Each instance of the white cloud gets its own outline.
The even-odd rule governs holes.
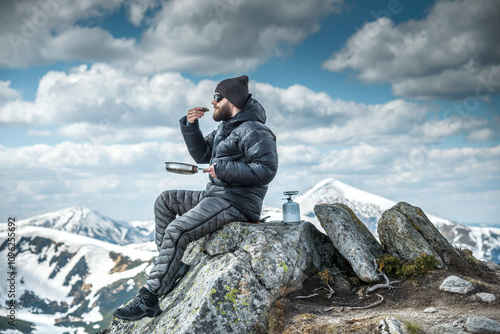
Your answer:
[[[177,73],[160,73],[150,77],[135,74],[103,64],[95,64],[89,68],[85,65],[75,67],[66,72],[51,71],[41,78],[34,103],[23,101],[20,93],[10,88],[8,82],[0,82],[0,96],[6,96],[0,106],[0,122],[7,125],[24,124],[33,127],[46,125],[59,126],[52,134],[74,141],[85,141],[95,144],[130,143],[147,140],[176,140],[179,125],[178,120],[193,106],[209,106],[217,81],[203,80],[196,84]],[[267,110],[267,123],[279,136],[280,144],[296,146],[300,145],[341,148],[366,142],[371,144],[392,147],[399,145],[413,145],[420,142],[435,144],[450,136],[467,135],[471,141],[491,140],[498,127],[498,121],[490,121],[472,115],[447,117],[443,120],[431,119],[435,106],[398,99],[381,104],[369,105],[334,98],[323,92],[315,92],[306,87],[297,84],[286,88],[278,88],[268,84],[250,81],[250,90]],[[212,131],[213,125],[210,112],[200,122],[203,132]],[[34,130],[47,131],[43,129],[30,128],[32,135]]]
[[[49,130],[29,130],[27,133],[28,136],[34,136],[47,137],[53,135],[53,132]]]
[[[207,175],[183,176],[165,173],[163,161],[178,161],[193,162],[184,145],[177,121],[191,106],[202,105],[211,100],[216,82],[205,79],[196,84],[177,73],[160,73],[150,77],[131,73],[104,64],[96,64],[91,67],[76,67],[68,72],[49,72],[41,79],[35,102],[24,102],[20,93],[10,87],[9,82],[0,82],[0,96],[5,96],[0,105],[0,120],[10,126],[23,122],[28,136],[46,136],[41,139],[49,143],[61,137],[69,141],[57,144],[41,144],[16,147],[0,146],[0,162],[2,169],[0,208],[7,212],[11,208],[22,208],[25,214],[38,213],[71,205],[87,205],[121,220],[124,206],[136,219],[151,218],[151,204],[162,189],[203,189]],[[343,181],[393,199],[415,199],[418,194],[426,194],[417,200],[431,201],[433,187],[439,187],[440,196],[450,196],[455,193],[498,189],[499,147],[483,147],[498,137],[498,118],[488,119],[470,115],[455,115],[442,119],[437,118],[435,106],[398,99],[380,104],[370,105],[335,99],[323,92],[315,92],[299,84],[283,89],[251,80],[250,90],[266,109],[270,128],[277,134],[280,163],[278,175],[272,183],[266,204],[279,205],[282,191],[293,188],[303,191],[325,177],[338,177]],[[205,134],[217,127],[210,115],[199,121]],[[462,137],[474,143],[469,147],[461,149],[454,148],[453,140]],[[35,203],[27,203],[26,198],[39,198]]]
[[[485,78],[491,75],[496,79],[500,73],[500,54],[496,47],[500,42],[500,23],[498,19],[500,8],[495,0],[479,1],[470,0],[456,1],[444,1],[437,1],[426,17],[420,20],[412,20],[396,25],[386,17],[379,18],[373,22],[367,23],[357,32],[348,39],[344,47],[323,63],[323,67],[332,71],[341,71],[349,68],[358,73],[358,78],[366,82],[391,82],[395,94],[406,97],[417,98],[461,98],[471,95],[475,95]],[[495,93],[498,93],[499,83],[493,78]]]
[[[500,65],[481,66],[473,61],[458,68],[446,69],[439,73],[422,77],[414,78],[409,78],[399,81],[393,81],[393,91],[396,95],[416,98],[421,99],[430,99],[443,97],[454,98],[474,98],[483,100],[489,103],[491,95],[500,93],[500,82],[492,78],[500,78]],[[489,87],[494,87],[493,91],[487,89],[484,83],[485,81]]]
[[[159,1],[155,0],[142,0],[140,1],[134,1],[130,4],[129,13],[129,19],[132,24],[136,26],[139,26],[142,22],[145,16],[147,11],[150,10],[158,5]]]
[[[295,167],[299,165],[312,165],[317,163],[322,158],[322,154],[319,150],[314,147],[303,145],[287,145],[284,143],[278,147],[279,161],[282,166],[292,165]]]
[[[477,148],[470,147],[445,149],[422,146],[411,151],[396,160],[387,179],[394,186],[399,186],[423,184],[425,188],[431,189],[435,187],[436,191],[451,192],[466,192],[498,189],[500,182],[498,178],[500,171],[500,146]]]
[[[381,171],[385,170],[392,165],[396,157],[403,152],[401,149],[397,149],[380,146],[376,146],[364,143],[347,148],[336,150],[331,150],[328,154],[324,155],[314,168],[314,171],[320,173],[332,173],[342,174],[367,173],[384,174]]]
[[[75,142],[88,142],[95,145],[100,144],[135,143],[145,141],[159,140],[160,141],[180,139],[178,127],[155,126],[141,127],[117,127],[110,123],[106,122],[99,124],[94,124],[86,122],[82,122],[63,126],[57,130],[56,134]],[[49,135],[53,133],[42,132],[33,134],[44,135]]]
[[[467,136],[467,141],[472,142],[485,142],[498,138],[499,134],[494,132],[492,129],[488,128],[483,128],[485,129],[480,129],[475,131],[471,133]]]
[[[256,85],[256,93],[262,100],[267,109],[269,122],[281,133],[280,140],[289,143],[295,143],[299,142],[323,146],[336,145],[351,145],[366,141],[389,144],[395,137],[402,136],[411,140],[410,134],[419,136],[418,140],[421,140],[421,128],[425,123],[425,115],[430,110],[428,106],[409,102],[402,100],[395,100],[384,104],[370,105],[334,99],[323,93],[315,93],[302,86],[295,85],[287,89],[279,89]]]
[[[10,87],[11,81],[0,81],[0,125],[11,123],[32,123],[33,119],[32,118],[36,112],[32,103],[26,102],[23,101],[21,93]]]
[[[120,0],[101,2],[92,0],[75,2],[63,0],[49,0],[35,4],[23,0],[0,4],[2,15],[0,22],[0,67],[20,67],[62,61],[104,62],[151,75],[161,71],[185,71],[214,74],[219,73],[245,72],[253,69],[270,57],[283,55],[319,29],[321,19],[333,12],[338,12],[342,0],[319,0],[292,3],[284,0],[270,2],[262,0],[248,2],[237,0],[222,0],[215,2],[196,0],[175,0],[161,2],[159,9],[152,13],[158,5],[157,1],[128,1]],[[99,19],[122,8],[127,11],[129,20],[132,24],[145,26],[140,40],[113,37],[111,33],[95,25]],[[143,19],[148,12],[148,20]]]
[[[98,18],[111,13],[119,8],[124,0],[101,1],[93,0],[72,1],[64,0],[51,0],[35,2],[27,0],[20,0],[16,1],[0,1],[0,66],[9,67],[24,67],[46,63],[55,59],[61,59],[47,45],[53,39],[68,30],[72,30],[75,23],[84,21],[91,18]],[[71,41],[70,48],[75,41]],[[99,46],[106,47],[104,44]]]
[[[0,106],[0,122],[7,124],[25,123],[32,126],[57,124],[63,126],[53,133],[72,140],[86,140],[95,143],[125,143],[141,140],[166,138],[178,130],[178,120],[193,106],[209,106],[216,82],[206,79],[196,84],[177,73],[161,73],[151,77],[134,74],[103,64],[95,64],[89,68],[85,65],[73,68],[68,73],[51,71],[40,80],[34,103],[23,101],[11,88],[10,95],[18,97]],[[285,89],[251,81],[250,90],[266,109],[268,124],[280,135],[279,140],[290,145],[350,145],[369,141],[379,145],[383,143],[387,145],[397,136],[412,140],[408,134],[419,136],[423,134],[428,106],[401,100],[375,105],[368,105],[333,98],[322,92],[315,92],[301,85],[294,85]],[[211,114],[200,121],[203,131],[211,125]],[[482,125],[472,121],[467,129],[471,131]]]
[[[319,29],[322,18],[338,10],[338,0],[315,0],[310,2],[218,0],[214,2],[172,0],[160,3],[156,0],[77,1],[51,0],[36,2],[20,0],[0,2],[0,67],[22,67],[60,61],[104,62],[74,68],[67,72],[52,71],[41,77],[34,102],[23,100],[21,92],[14,90],[9,81],[0,81],[0,125],[23,126],[28,136],[38,136],[50,143],[61,137],[69,141],[57,144],[41,144],[12,147],[0,146],[2,212],[28,215],[72,205],[87,205],[118,219],[151,219],[154,198],[164,189],[203,189],[207,175],[181,176],[166,173],[162,164],[166,160],[191,162],[178,128],[178,120],[192,106],[209,106],[216,82],[207,79],[196,83],[178,74],[180,70],[212,74],[249,71],[271,57],[281,57]],[[272,182],[268,199],[276,206],[276,195],[291,187],[303,190],[325,177],[336,176],[346,182],[393,199],[406,192],[430,205],[436,192],[443,198],[456,198],[456,193],[472,200],[474,191],[488,206],[497,203],[493,195],[498,194],[499,147],[483,147],[498,139],[498,118],[491,120],[469,115],[442,120],[430,118],[435,106],[398,100],[372,105],[342,100],[297,84],[286,88],[250,81],[251,91],[267,110],[268,124],[278,136],[280,163],[279,176]],[[480,3],[471,1],[437,1],[425,19],[395,25],[385,17],[367,24],[349,39],[345,47],[324,64],[334,72],[353,68],[365,82],[391,82],[396,95],[421,98],[473,96],[485,100],[498,92],[500,70],[496,31],[500,27],[493,18],[499,11],[491,0]],[[98,25],[99,20],[124,8],[132,25],[144,29],[141,38],[118,38]],[[200,121],[204,134],[216,127],[210,115]],[[450,139],[465,138],[470,147],[456,149]]]
[[[191,162],[184,144],[179,142],[126,144],[116,145],[78,144],[66,142],[54,146],[38,145],[15,148],[0,147],[0,163],[7,168],[2,169],[2,211],[23,210],[20,214],[27,214],[36,211],[55,209],[71,205],[87,205],[123,220],[121,211],[131,215],[130,210],[134,211],[134,219],[151,215],[150,208],[156,196],[165,189],[203,189],[206,179],[205,175],[185,176],[167,173],[162,163],[167,160]],[[349,148],[321,150],[307,145],[280,145],[280,170],[268,197],[268,203],[277,204],[283,190],[294,188],[303,191],[321,179],[334,176],[346,182],[370,191],[384,195],[395,200],[409,200],[422,203],[424,207],[431,206],[423,197],[428,196],[427,201],[458,193],[470,194],[495,191],[499,187],[497,175],[500,171],[500,147],[451,149],[419,147],[385,147],[363,143]],[[26,198],[39,198],[37,206],[27,203]],[[436,196],[430,195],[433,188]]]
[[[9,102],[4,105],[0,105],[0,124],[11,124],[9,125],[18,124],[37,124],[41,122],[45,117],[36,106],[35,104],[18,99],[13,99],[15,100]]]
[[[67,61],[98,62],[112,60],[112,63],[127,65],[131,59],[136,58],[137,49],[135,40],[122,38],[116,39],[108,32],[99,28],[89,28],[73,27],[46,41],[44,59],[48,62]]]
[[[34,214],[76,205],[86,205],[114,218],[128,220],[132,217],[139,219],[151,219],[152,206],[156,197],[165,189],[200,189],[206,181],[206,175],[185,176],[168,173],[164,168],[164,161],[179,161],[192,162],[183,143],[177,142],[143,142],[135,144],[109,145],[100,145],[88,143],[79,144],[67,142],[55,145],[37,145],[14,148],[0,147],[0,163],[6,166],[1,172],[2,176],[0,183],[0,211],[18,217],[26,217]]]
[[[136,68],[143,71],[151,67],[162,70],[187,70],[209,74],[247,71],[262,63],[268,57],[281,55],[319,29],[319,20],[329,14],[337,10],[341,1],[331,0],[316,0],[308,2],[268,1],[261,0],[250,2],[234,0],[211,2],[196,0],[184,1],[171,1],[165,4],[154,20],[154,24],[142,35],[141,46],[145,51],[141,60],[137,64]]]
[[[453,116],[440,120],[435,119],[429,120],[421,127],[421,133],[428,143],[433,144],[437,144],[445,138],[465,134],[469,136],[475,133],[474,138],[480,139],[476,135],[488,129],[488,133],[493,132],[489,127],[495,127],[495,125],[485,119],[468,116],[461,116],[453,115]],[[489,141],[490,137],[484,139],[484,141]]]
[[[448,165],[448,170],[461,171],[469,171],[473,169],[488,171],[493,171],[500,172],[500,165],[492,163],[497,159],[500,158],[500,146],[493,146],[495,147],[477,148],[465,147],[465,148],[441,149],[435,149],[429,152],[430,161],[435,161]],[[489,161],[491,163],[484,164],[482,163]]]
[[[204,81],[197,86],[177,73],[168,73],[158,74],[150,78],[136,75],[102,64],[94,64],[90,69],[85,65],[73,68],[69,73],[52,71],[46,74],[40,81],[34,102],[27,102],[20,99],[20,94],[12,95],[12,88],[10,93],[14,98],[0,106],[0,123],[54,124],[86,122],[110,127],[134,126],[163,124],[173,127],[178,127],[178,121],[188,110],[188,103],[200,103],[205,100],[204,105],[209,106],[216,83]]]
[[[24,180],[36,180],[41,177],[62,180],[76,178],[90,179],[96,175],[108,175],[121,174],[128,171],[135,170],[139,173],[149,173],[163,169],[163,164],[166,160],[170,161],[191,160],[183,142],[166,142],[162,143],[152,142],[142,142],[135,144],[122,144],[104,145],[87,142],[79,144],[68,142],[64,142],[54,146],[42,144],[14,148],[0,147],[1,156],[0,162],[6,166],[2,172],[18,176],[22,175]]]
[[[15,90],[10,87],[11,82],[9,81],[0,81],[0,106],[4,105],[12,101],[21,99],[21,94],[17,91]]]

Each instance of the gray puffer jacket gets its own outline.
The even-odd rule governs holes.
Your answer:
[[[186,115],[180,120],[181,130],[190,154],[197,163],[205,163],[214,164],[215,171],[217,178],[209,177],[210,181],[207,185],[206,190],[207,197],[219,196],[227,200],[246,216],[249,221],[255,222],[260,219],[263,199],[268,189],[268,185],[276,175],[278,164],[278,158],[276,144],[276,136],[265,124],[266,117],[264,109],[259,102],[250,96],[245,106],[240,112],[230,119],[221,123],[217,129],[204,138],[197,122],[188,123]]]

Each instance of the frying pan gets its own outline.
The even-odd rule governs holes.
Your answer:
[[[202,171],[204,168],[194,165],[185,163],[175,162],[165,162],[165,166],[166,170],[173,173],[184,174],[195,174],[199,172],[197,171]]]

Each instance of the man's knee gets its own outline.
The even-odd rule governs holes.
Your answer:
[[[157,210],[163,211],[163,209],[168,208],[170,201],[171,203],[172,193],[174,191],[170,190],[166,190],[168,191],[165,191],[158,196],[155,202],[154,208]]]
[[[159,195],[156,199],[154,206],[155,209],[162,207],[164,207],[165,206],[164,197],[163,197],[165,192],[163,192],[163,193]]]

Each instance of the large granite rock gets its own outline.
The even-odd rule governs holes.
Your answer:
[[[327,238],[310,223],[294,224],[271,223],[253,224],[235,222],[227,225],[215,233],[189,245],[182,261],[191,264],[191,268],[174,291],[162,299],[160,303],[163,313],[155,319],[145,318],[136,322],[130,322],[114,319],[106,333],[258,333],[266,333],[267,313],[277,298],[290,292],[301,288],[307,272],[315,267],[319,270],[326,261],[331,261],[335,256],[335,250]]]
[[[400,202],[390,209],[384,212],[378,224],[378,233],[380,241],[386,251],[407,261],[413,260],[425,253],[436,257],[442,267],[452,266],[456,268],[467,269],[471,267],[459,252],[455,249],[452,246],[432,223],[421,209],[404,202]]]
[[[382,247],[368,229],[357,217],[351,209],[345,205],[340,203],[333,204],[319,204],[314,207],[314,211],[325,231],[338,251],[349,263],[360,280],[367,282],[376,282],[381,279],[376,270],[374,261],[382,252]]]
[[[481,316],[477,316],[466,319],[465,327],[468,332],[478,334],[491,334],[500,333],[500,322],[491,319],[487,317]]]
[[[439,288],[440,290],[445,291],[452,293],[456,293],[460,294],[465,295],[474,290],[475,289],[473,284],[468,281],[453,275],[448,277],[442,282],[442,283]]]

